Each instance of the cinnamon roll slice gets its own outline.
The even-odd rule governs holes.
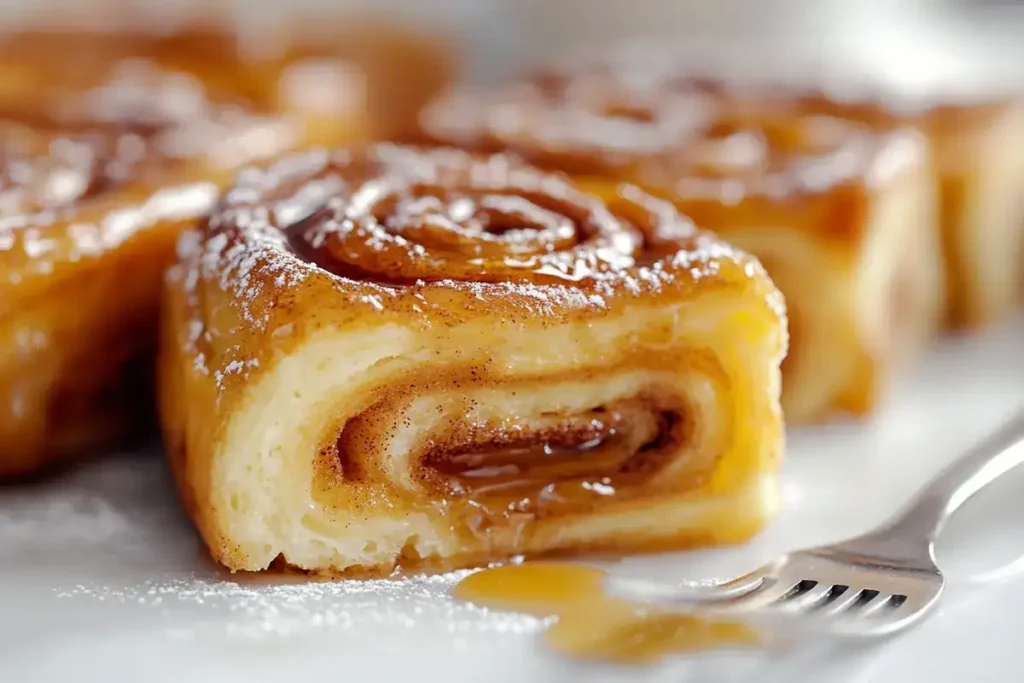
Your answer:
[[[80,90],[63,81],[54,92],[40,81],[35,103],[16,98],[0,101],[0,456],[0,477],[32,473],[47,464],[73,458],[138,430],[152,407],[146,387],[152,373],[161,272],[172,261],[177,233],[212,207],[218,185],[227,181],[238,166],[315,141],[302,125],[208,97],[200,81],[152,63],[126,61],[111,66],[96,83],[79,82]]]
[[[276,561],[322,573],[382,573],[396,568],[453,568],[526,554],[601,549],[624,551],[740,541],[758,530],[774,509],[774,483],[783,440],[777,396],[786,336],[782,299],[757,261],[699,232],[670,206],[631,186],[607,187],[601,200],[561,176],[547,174],[501,156],[476,157],[451,149],[429,150],[383,145],[288,157],[267,168],[246,170],[200,231],[187,233],[179,244],[179,263],[167,275],[159,371],[161,422],[182,499],[216,560],[234,570],[262,570]]]
[[[792,342],[784,367],[783,403],[788,422],[816,421],[841,412],[862,415],[871,411],[894,368],[932,334],[941,312],[942,278],[927,144],[917,131],[900,129],[874,130],[869,126],[808,110],[798,100],[753,103],[733,95],[717,83],[695,80],[665,65],[646,64],[638,71],[612,61],[545,73],[529,81],[495,92],[456,92],[434,103],[422,116],[420,138],[435,144],[451,144],[477,150],[509,152],[545,168],[566,171],[583,183],[611,178],[631,182],[672,201],[699,224],[759,258],[787,298]]]

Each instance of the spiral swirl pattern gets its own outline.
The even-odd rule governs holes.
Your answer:
[[[213,225],[217,229],[267,224],[284,234],[293,253],[339,276],[389,285],[401,285],[444,280],[487,282],[519,281],[586,286],[636,268],[649,267],[682,250],[698,248],[703,239],[690,222],[667,205],[627,186],[603,198],[582,191],[565,177],[535,170],[504,156],[478,157],[451,149],[429,150],[386,144],[330,154],[317,153],[284,160],[271,169],[243,174],[237,187],[227,194]]]

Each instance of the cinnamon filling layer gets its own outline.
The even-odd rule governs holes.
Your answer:
[[[650,485],[669,468],[679,470],[679,458],[703,459],[694,442],[692,410],[680,395],[653,387],[638,394],[607,400],[595,407],[476,419],[460,396],[443,397],[421,412],[386,401],[376,404],[346,423],[335,441],[336,474],[346,481],[380,488],[391,493],[392,500],[413,510],[424,509],[447,516],[454,528],[475,537],[497,533],[519,535],[531,520],[584,513],[602,505],[650,494]],[[706,463],[693,461],[683,468],[688,474],[671,473],[669,485],[674,492],[696,487],[715,464],[712,457]],[[411,443],[407,430],[414,424]],[[404,459],[395,469],[395,458]]]
[[[626,477],[637,478],[658,469],[665,456],[680,445],[684,438],[684,420],[681,411],[674,409],[659,409],[653,405],[623,401],[612,406],[596,408],[585,413],[568,416],[558,425],[532,432],[525,429],[505,431],[500,428],[479,430],[471,441],[429,451],[420,462],[424,478],[458,496],[501,495],[524,497],[537,490],[549,490],[566,483],[586,489],[582,484],[589,483],[591,489],[608,496],[614,493],[614,483]]]

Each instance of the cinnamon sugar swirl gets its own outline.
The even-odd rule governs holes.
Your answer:
[[[559,175],[548,174],[502,156],[474,157],[462,151],[381,145],[294,156],[242,174],[202,229],[182,237],[178,262],[167,277],[159,369],[162,425],[182,499],[216,560],[235,570],[261,570],[276,562],[325,574],[382,573],[396,568],[454,568],[527,554],[603,549],[623,551],[739,542],[758,530],[774,509],[774,484],[783,438],[778,404],[779,366],[787,343],[782,299],[757,261],[700,232],[670,205],[628,185],[608,184],[597,197]]]

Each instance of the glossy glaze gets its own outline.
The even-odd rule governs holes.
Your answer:
[[[865,183],[881,188],[909,168],[927,162],[939,195],[937,205],[944,271],[945,321],[953,327],[973,327],[1004,318],[1021,300],[1019,283],[1024,277],[1017,254],[1024,239],[1024,211],[1018,198],[1024,179],[1024,153],[1019,152],[1024,134],[1024,97],[1011,91],[971,97],[925,91],[899,91],[866,81],[792,68],[790,73],[756,76],[698,60],[663,46],[633,46],[629,49],[604,48],[599,57],[588,56],[566,63],[530,83],[501,94],[443,99],[423,121],[429,138],[466,144],[484,144],[491,150],[514,149],[539,162],[576,172],[609,171],[664,188],[690,202],[701,199],[720,215],[719,205],[766,193],[772,204],[791,203],[836,186]],[[728,121],[738,117],[752,139],[765,138],[773,150],[768,156],[791,170],[783,175],[765,172],[769,165],[723,168],[722,156],[759,160],[758,144],[734,144],[727,155],[719,141],[708,144],[706,120]],[[840,121],[847,131],[834,141],[835,150],[793,147],[763,134],[766,122],[781,115],[792,132],[801,121]],[[928,139],[928,158],[923,160],[920,149],[909,130]],[[662,161],[664,144],[677,146],[671,162]],[[819,235],[823,224],[811,220],[800,224]],[[680,138],[700,153],[680,152]],[[674,184],[673,173],[686,175],[685,183]],[[639,164],[630,161],[631,153],[647,156]],[[717,148],[710,168],[703,158]],[[718,175],[730,176],[728,184],[717,181]],[[809,156],[800,161],[794,152]]]
[[[563,178],[530,169],[499,155],[482,161],[457,150],[419,151],[413,148],[385,145],[359,150],[338,152],[331,157],[286,159],[268,173],[243,177],[222,203],[224,213],[213,221],[214,233],[259,224],[280,232],[295,254],[343,277],[390,285],[409,285],[442,280],[477,282],[521,282],[570,285],[584,290],[634,277],[672,278],[675,271],[712,249],[722,249],[670,206],[628,186],[611,190],[606,201],[581,191]]]
[[[325,134],[344,127],[345,138],[335,136],[331,142],[368,137],[389,137],[412,126],[421,107],[452,79],[452,41],[427,31],[406,29],[386,21],[352,21],[314,26],[276,22],[269,31],[199,20],[175,28],[144,26],[136,31],[101,30],[93,31],[32,30],[0,35],[0,94],[37,109],[62,98],[63,93],[81,91],[111,76],[112,66],[128,61],[147,61],[200,81],[215,99],[237,101],[250,108],[292,116]],[[34,86],[42,81],[49,86],[42,91]]]

